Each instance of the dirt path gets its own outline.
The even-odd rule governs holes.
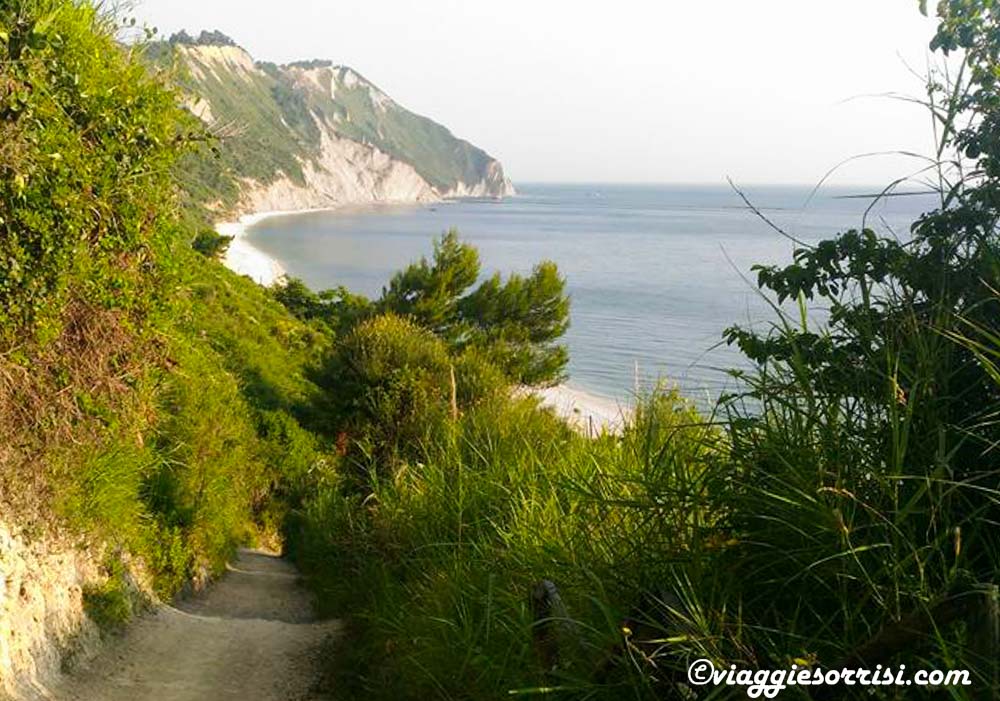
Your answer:
[[[200,596],[173,608],[165,607],[134,624],[125,635],[69,679],[54,698],[67,701],[199,701],[235,699],[242,701],[301,701],[318,698],[310,692],[319,675],[319,654],[324,641],[338,632],[337,622],[317,622],[313,619],[311,601],[292,565],[272,555],[243,549],[225,577]]]

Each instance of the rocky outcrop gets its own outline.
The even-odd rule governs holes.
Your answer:
[[[451,189],[444,193],[445,198],[461,198],[465,197],[478,198],[502,198],[516,195],[515,187],[505,175],[501,164],[497,161],[492,161],[488,166],[482,179],[470,186],[463,182],[458,183]]]
[[[440,196],[410,165],[393,159],[375,148],[344,139],[324,130],[320,152],[316,159],[303,164],[304,182],[297,183],[285,174],[266,184],[250,180],[244,180],[242,209],[249,212],[282,211],[329,208],[344,204],[430,202],[437,200]]]
[[[49,698],[47,687],[58,678],[66,658],[93,650],[100,638],[97,626],[84,615],[84,587],[100,579],[99,568],[90,550],[78,549],[50,538],[29,538],[13,532],[0,522],[0,698],[26,699]]]
[[[34,519],[29,528],[15,529],[12,521],[0,522],[0,700],[29,701],[69,698],[53,693],[66,671],[86,662],[99,653],[106,639],[87,604],[88,597],[107,590],[109,574],[105,565],[114,558],[118,572],[115,587],[128,601],[129,615],[157,602],[143,563],[123,551],[111,550],[107,544],[67,532],[61,532]]]

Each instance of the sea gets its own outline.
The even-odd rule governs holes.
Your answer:
[[[518,184],[518,195],[502,200],[457,200],[427,205],[354,208],[265,219],[247,229],[246,242],[279,262],[286,272],[318,290],[340,285],[376,298],[396,270],[432,252],[433,240],[451,228],[479,250],[484,276],[495,272],[528,274],[539,261],[554,260],[565,279],[571,302],[571,324],[565,339],[570,351],[568,387],[600,398],[622,402],[660,382],[672,385],[697,402],[713,402],[721,393],[740,390],[729,370],[750,367],[738,348],[725,345],[722,332],[733,324],[765,331],[779,320],[770,300],[757,287],[754,265],[789,265],[795,248],[815,243],[850,229],[868,228],[906,241],[913,221],[936,206],[937,196],[921,192],[879,199],[880,187],[749,186],[738,191],[728,185],[710,185]],[[809,314],[811,324],[823,325],[823,309],[814,302]]]

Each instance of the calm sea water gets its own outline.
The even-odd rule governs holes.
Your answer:
[[[698,186],[544,185],[519,185],[519,196],[503,201],[459,201],[433,205],[306,214],[265,220],[248,231],[248,242],[280,261],[287,271],[316,289],[340,285],[376,297],[395,270],[432,251],[432,239],[452,226],[480,250],[485,275],[494,271],[527,273],[538,260],[553,259],[566,277],[572,300],[572,323],[567,339],[571,352],[570,385],[608,398],[627,399],[638,379],[643,386],[660,378],[669,380],[695,399],[709,399],[733,384],[723,370],[747,364],[737,350],[721,344],[722,330],[735,323],[760,327],[775,318],[754,287],[751,266],[757,263],[786,263],[795,245],[757,218],[729,187]],[[811,197],[811,187],[750,187],[745,191],[756,207],[786,232],[806,242],[814,242],[850,228],[860,228],[871,200],[852,197],[873,192],[870,188],[824,189]],[[898,197],[878,203],[867,215],[867,226],[905,238],[915,217],[934,206],[933,196]]]

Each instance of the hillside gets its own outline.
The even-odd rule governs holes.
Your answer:
[[[530,272],[484,277],[480,253],[453,230],[435,240],[432,253],[396,272],[376,299],[342,288],[314,292],[298,280],[267,289],[219,264],[226,243],[209,226],[221,209],[382,199],[429,198],[504,185],[498,164],[474,183],[475,149],[439,162],[441,133],[398,107],[355,73],[321,63],[262,67],[220,34],[149,47],[119,42],[120,20],[89,0],[19,0],[0,4],[0,700],[363,699],[367,701],[539,698],[563,701],[771,698],[980,701],[1000,698],[1000,503],[996,451],[1000,437],[1000,19],[995,3],[943,2],[931,52],[963,51],[964,76],[954,88],[932,80],[929,99],[943,109],[938,154],[965,156],[937,164],[943,204],[914,222],[909,240],[853,229],[796,250],[786,265],[756,266],[758,288],[775,303],[773,323],[730,327],[723,337],[753,361],[707,415],[666,387],[639,397],[617,433],[579,433],[522,388],[558,384],[568,368],[569,295],[556,263],[542,260]],[[181,92],[168,62],[184,62],[187,85],[210,84],[215,92]]]
[[[346,203],[431,201],[451,197],[503,197],[514,192],[500,162],[435,122],[405,109],[353,69],[326,61],[299,62],[283,66],[255,61],[251,55],[222,34],[204,32],[196,40],[182,33],[154,48],[159,62],[175,66],[187,95],[186,106],[222,139],[219,151],[223,169],[201,163],[189,170],[195,180],[190,189],[202,192],[208,201],[222,195],[222,203],[243,211],[282,210],[332,206]]]
[[[0,458],[0,699],[78,698],[47,693],[71,661],[83,662],[98,649],[102,638],[151,605],[200,588],[224,569],[237,544],[271,539],[282,518],[269,501],[275,481],[297,463],[303,473],[323,458],[292,414],[303,414],[315,390],[303,370],[327,341],[291,316],[267,292],[192,249],[190,223],[200,217],[177,206],[177,164],[200,141],[196,122],[180,108],[174,86],[149,72],[141,47],[124,47],[115,40],[116,20],[86,2],[42,0],[0,4]]]

